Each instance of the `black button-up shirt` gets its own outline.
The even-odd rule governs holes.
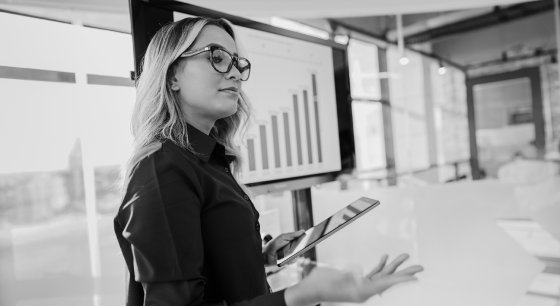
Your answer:
[[[249,198],[237,183],[230,172],[230,164],[236,157],[226,155],[224,146],[211,137],[189,125],[189,140],[197,155],[179,147],[170,140],[163,141],[159,149],[145,157],[135,166],[119,211],[114,221],[115,231],[128,269],[127,288],[127,305],[158,304],[168,305],[237,304],[264,305],[285,305],[284,291],[269,293],[262,255],[262,240],[260,234],[259,214]]]

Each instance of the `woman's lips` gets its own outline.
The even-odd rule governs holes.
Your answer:
[[[238,95],[238,93],[236,89],[232,88],[226,88],[228,89],[224,89],[218,90],[221,92],[237,95]]]

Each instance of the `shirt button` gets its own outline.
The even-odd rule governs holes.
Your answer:
[[[229,171],[229,170],[226,166],[225,171],[227,174]]]
[[[242,196],[244,197],[244,199],[248,201],[249,199],[250,198],[246,195]]]
[[[257,221],[256,226],[256,230],[259,231],[260,231],[260,225]]]

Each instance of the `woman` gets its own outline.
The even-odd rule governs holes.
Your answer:
[[[232,173],[241,169],[241,159],[232,142],[233,135],[250,117],[250,109],[247,98],[241,89],[242,81],[249,79],[250,63],[244,56],[244,52],[228,21],[203,18],[189,18],[164,26],[152,39],[145,55],[142,74],[137,82],[137,97],[132,120],[134,143],[132,156],[123,169],[123,187],[127,190],[115,221],[115,231],[128,268],[127,305],[247,304],[256,305],[305,305],[328,301],[361,302],[399,282],[414,280],[414,274],[422,269],[417,265],[396,273],[397,268],[406,258],[405,254],[385,267],[386,257],[368,277],[357,279],[351,274],[329,269],[316,269],[301,283],[273,294],[267,283],[264,266],[275,265],[278,251],[289,246],[290,241],[302,235],[303,231],[280,235],[262,247],[258,212]]]

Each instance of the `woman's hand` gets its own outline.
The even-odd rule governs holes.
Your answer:
[[[300,239],[305,232],[304,230],[300,230],[295,232],[281,234],[264,245],[262,250],[265,266],[273,266],[277,264],[277,259],[280,259],[289,254],[292,253]]]
[[[380,264],[365,277],[356,276],[354,273],[341,271],[331,268],[315,268],[308,277],[304,278],[300,283],[287,289],[285,293],[285,298],[287,305],[313,305],[324,302],[337,302],[362,303],[374,295],[383,293],[387,289],[399,283],[417,280],[413,275],[424,270],[420,265],[411,266],[396,273],[397,268],[410,256],[403,254],[386,266],[387,256],[382,257]]]

